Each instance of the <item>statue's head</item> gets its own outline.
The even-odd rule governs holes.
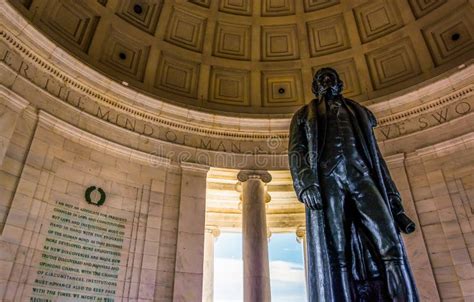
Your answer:
[[[336,71],[333,68],[325,67],[318,70],[314,76],[312,84],[312,91],[315,95],[321,99],[323,96],[330,97],[336,96],[340,95],[343,89],[343,83]]]

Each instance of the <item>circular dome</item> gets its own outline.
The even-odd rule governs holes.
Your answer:
[[[290,114],[297,108],[312,99],[311,86],[312,74],[320,67],[331,66],[339,72],[345,84],[344,96],[366,103],[372,103],[384,96],[433,77],[473,57],[474,39],[474,26],[472,8],[466,0],[405,1],[376,0],[372,1],[306,0],[302,1],[282,0],[200,0],[178,1],[123,0],[118,1],[27,0],[11,2],[34,24],[60,45],[88,64],[123,84],[157,97],[164,101],[201,110],[232,114]]]

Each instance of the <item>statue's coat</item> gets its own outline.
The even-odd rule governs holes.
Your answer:
[[[290,125],[289,154],[289,162],[295,190],[299,200],[303,191],[311,186],[319,186],[318,163],[319,157],[324,147],[327,124],[326,119],[326,102],[315,99],[298,110],[294,115]],[[306,207],[306,224],[308,263],[308,296],[310,302],[334,302],[334,293],[340,289],[331,276],[331,253],[326,238],[324,210],[312,210]],[[378,188],[389,208],[391,197],[400,197],[397,189],[392,180],[385,162],[382,157],[372,129],[376,126],[376,120],[372,112],[358,103],[348,99],[343,99],[343,103],[350,113],[353,127],[373,175]],[[372,276],[382,276],[380,266],[369,251],[367,241],[352,226],[351,239],[352,267],[352,275],[355,279],[363,280]],[[413,277],[409,268],[406,253],[404,252],[404,264],[410,275],[408,287],[408,301],[419,301]],[[403,248],[402,238],[399,233],[399,239]]]

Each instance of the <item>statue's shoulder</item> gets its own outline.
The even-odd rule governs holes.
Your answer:
[[[295,116],[299,116],[305,114],[308,110],[308,104],[306,104],[302,106],[294,113]]]
[[[299,125],[300,124],[308,120],[308,119],[312,119],[315,118],[317,109],[319,103],[319,99],[314,99],[309,102],[309,103],[304,105],[297,110],[294,114],[293,116],[293,120],[297,121]]]
[[[355,101],[347,98],[344,98],[345,102],[350,105],[361,109],[368,110],[366,107]]]
[[[366,113],[372,127],[374,127],[377,125],[377,121],[375,116],[371,110],[365,106],[360,104],[357,102],[353,100],[345,98],[346,103]]]
[[[307,118],[309,109],[310,104],[306,104],[302,106],[294,113],[293,118],[294,119],[298,121],[298,123],[300,123]]]

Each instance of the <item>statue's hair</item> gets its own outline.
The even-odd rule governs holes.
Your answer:
[[[340,78],[336,70],[332,68],[328,67],[322,67],[324,68],[320,68],[315,74],[313,78],[312,85],[312,90],[313,94],[318,95],[318,79],[323,73],[330,72],[336,75],[337,84],[338,84],[340,91],[342,91],[344,86],[343,82]]]

